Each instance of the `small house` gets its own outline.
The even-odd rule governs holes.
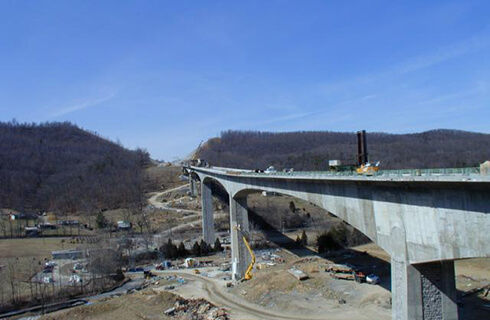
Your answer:
[[[69,249],[71,250],[64,250],[56,251],[52,251],[52,256],[53,260],[60,259],[82,259],[84,256],[84,252],[81,250]]]
[[[128,221],[117,221],[117,229],[120,230],[130,230],[132,226],[130,222]]]

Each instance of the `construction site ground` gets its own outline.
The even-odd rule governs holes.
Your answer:
[[[323,219],[330,214],[315,206],[293,198],[282,196],[264,197],[260,195],[252,195],[248,202],[254,210],[274,213],[279,216],[289,210],[290,201],[294,201],[296,206],[295,215],[310,216],[313,228],[306,229],[310,247],[281,249],[280,256],[284,258],[285,263],[254,271],[254,279],[226,290],[241,300],[283,315],[296,315],[299,319],[306,315],[311,319],[316,317],[333,319],[335,314],[342,314],[341,319],[391,319],[391,287],[390,256],[375,244],[362,245],[324,258],[318,257],[314,247],[316,237],[322,230],[338,224],[337,218]],[[471,290],[484,287],[490,284],[490,259],[469,259],[456,262],[456,285],[460,296]],[[382,280],[378,285],[360,284],[353,281],[334,279],[321,266],[329,263],[348,263],[356,266],[366,274],[374,273]],[[490,313],[485,307],[490,303],[490,296],[484,297],[482,292],[461,297],[461,319],[478,319],[488,317]],[[183,188],[164,194],[158,194],[153,198],[157,203],[162,201],[168,205],[195,211],[200,211],[200,199],[188,197],[182,193],[187,189]],[[264,240],[280,247],[287,242],[288,246],[302,232],[302,228],[295,230],[287,230],[281,235],[260,231],[252,233],[253,240]],[[293,266],[299,268],[309,276],[309,280],[299,281],[286,271]],[[215,215],[226,218],[228,214],[222,210],[219,202],[215,201]],[[179,288],[179,293],[185,295],[189,287],[189,294],[197,294],[191,286]]]
[[[295,201],[296,210],[289,210],[291,198],[250,196],[249,206],[258,212],[274,213],[277,224],[283,226],[283,230],[272,232],[255,229],[251,235],[253,242],[268,244],[271,248],[255,249],[257,261],[252,280],[238,283],[231,287],[226,286],[230,281],[230,271],[218,271],[219,267],[231,261],[229,251],[197,259],[212,261],[215,267],[199,269],[199,274],[195,274],[195,268],[159,271],[153,270],[157,277],[148,281],[142,290],[132,291],[120,296],[104,296],[90,300],[89,304],[46,315],[41,319],[191,319],[191,312],[186,317],[183,313],[165,314],[169,309],[174,308],[180,296],[186,299],[206,299],[195,303],[199,307],[208,303],[227,309],[230,319],[376,319],[391,319],[391,303],[390,256],[375,244],[367,244],[320,257],[316,252],[315,243],[316,236],[326,228],[337,225],[338,221],[330,219],[322,222],[321,217],[329,214],[310,204]],[[183,241],[190,245],[199,239],[201,226],[200,199],[188,195],[188,187],[174,178],[168,180],[155,169],[154,176],[166,182],[161,191],[149,194],[149,205],[155,209],[151,215],[153,225],[158,231],[155,237],[155,245],[170,238],[177,242]],[[487,319],[490,315],[490,295],[485,296],[485,290],[477,290],[490,284],[490,259],[470,259],[455,262],[460,310],[460,319]],[[381,283],[374,285],[332,278],[325,270],[325,264],[352,264],[367,274],[374,273],[380,277]],[[306,247],[290,247],[296,237],[302,233],[303,228],[290,229],[280,218],[289,211],[290,218],[311,219],[311,227],[306,229],[309,241]],[[228,228],[229,215],[226,206],[216,199],[214,203],[216,227],[224,230]],[[287,271],[293,267],[309,275],[307,280],[299,281]],[[143,273],[126,273],[137,282],[142,281]],[[113,219],[123,219],[123,211],[115,212]],[[171,170],[172,175],[177,176],[178,170]],[[173,265],[182,264],[181,260],[175,261]]]
[[[199,268],[200,274],[195,274],[195,268],[159,271],[152,271],[159,277],[151,279],[143,290],[118,297],[101,299],[87,305],[53,313],[41,319],[116,319],[120,320],[133,319],[189,319],[181,314],[176,317],[164,314],[167,310],[175,306],[178,296],[188,299],[204,299],[228,312],[230,319],[354,319],[391,319],[389,270],[380,264],[378,273],[383,279],[379,285],[360,284],[353,281],[348,281],[331,278],[327,272],[323,271],[323,265],[330,263],[338,263],[340,258],[351,262],[356,261],[358,267],[363,268],[364,264],[385,259],[387,254],[374,245],[367,245],[354,249],[360,253],[347,252],[337,257],[335,261],[317,257],[300,258],[283,249],[259,251],[259,254],[272,252],[274,256],[278,256],[285,261],[254,272],[254,278],[247,282],[239,283],[229,288],[226,284],[230,282],[230,272],[219,271],[217,267]],[[457,263],[458,290],[470,290],[466,281],[471,278],[471,288],[480,286],[486,282],[488,261],[484,259],[475,259]],[[485,300],[481,293],[465,298],[465,305],[461,310],[461,319],[485,319],[488,315],[488,311],[481,307]],[[286,271],[293,266],[305,272],[310,278],[301,282]],[[219,254],[214,256],[202,258],[219,264],[227,260],[227,254]],[[143,274],[130,274],[135,279],[141,278]],[[465,276],[469,272],[474,272],[472,277]],[[258,261],[265,262],[259,256]],[[200,304],[208,303],[201,300]]]

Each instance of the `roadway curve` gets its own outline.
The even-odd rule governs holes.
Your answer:
[[[339,320],[354,319],[365,320],[377,318],[377,315],[373,314],[373,310],[364,310],[345,307],[346,308],[337,308],[334,310],[322,310],[323,316],[280,314],[268,309],[248,302],[244,299],[241,299],[227,292],[222,281],[181,271],[164,271],[160,273],[176,275],[180,277],[200,283],[204,292],[202,298],[203,298],[218,306],[228,309],[232,312],[232,319],[277,320]],[[183,288],[181,293],[178,287],[175,293],[186,297]],[[197,290],[193,290],[192,294],[196,294]],[[197,287],[194,283],[193,288]]]
[[[162,234],[166,234],[190,227],[192,228],[199,227],[200,229],[202,212],[199,210],[195,210],[171,207],[162,202],[158,201],[158,197],[171,192],[180,190],[189,186],[189,184],[184,185],[163,191],[154,193],[148,200],[148,203],[156,208],[170,211],[174,211],[180,213],[190,213],[191,215],[184,216],[177,219],[181,222],[179,225],[163,231]],[[216,218],[230,215],[228,213],[220,212],[215,212],[213,216]],[[189,198],[187,197],[182,197],[180,199]]]

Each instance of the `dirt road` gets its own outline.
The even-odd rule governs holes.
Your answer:
[[[232,319],[241,320],[322,320],[338,320],[357,319],[361,320],[368,319],[389,319],[385,313],[380,314],[374,309],[370,308],[362,309],[358,309],[343,305],[330,308],[324,305],[317,305],[318,311],[315,315],[293,314],[282,314],[272,310],[256,305],[249,303],[244,299],[238,297],[227,292],[225,285],[225,281],[192,274],[185,271],[165,271],[162,273],[176,275],[186,279],[190,282],[183,286],[176,288],[173,292],[187,298],[203,298],[218,306],[226,308],[230,311]],[[163,287],[154,290],[163,290]]]
[[[156,199],[159,199],[157,198],[163,195],[171,192],[180,190],[189,187],[189,184],[185,184],[171,189],[167,189],[163,191],[153,193],[151,197],[148,200],[149,203],[157,208],[167,209],[165,205]]]

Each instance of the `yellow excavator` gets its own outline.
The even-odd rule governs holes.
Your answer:
[[[362,175],[371,176],[376,174],[376,172],[378,172],[380,168],[379,166],[380,162],[378,160],[378,162],[374,164],[369,162],[362,164],[358,167],[356,169],[357,174]]]
[[[245,273],[244,277],[242,281],[247,281],[251,279],[252,279],[252,272],[256,259],[255,255],[252,249],[251,248],[249,243],[245,236],[244,231],[243,233],[239,225],[236,226],[237,231],[239,231],[242,237],[243,241],[249,252],[251,257],[251,261]]]
[[[252,279],[252,270],[255,263],[255,256],[245,236],[243,236],[243,240],[251,256],[251,261],[245,273],[244,278],[245,281]]]

